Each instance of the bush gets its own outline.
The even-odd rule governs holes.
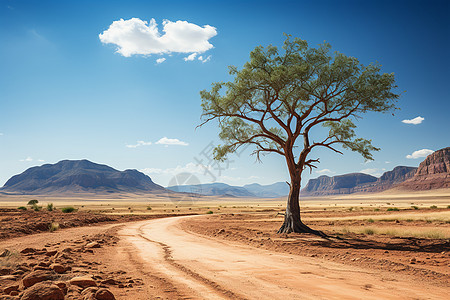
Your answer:
[[[17,208],[20,210],[27,210],[27,207],[21,206]]]
[[[411,206],[411,208],[415,209],[413,210],[418,210],[420,208],[417,206]]]
[[[30,207],[35,211],[40,211],[42,208],[42,206],[38,206],[37,204],[34,204]]]
[[[48,203],[46,208],[48,212],[49,211],[53,211],[55,209],[53,203]]]
[[[211,211],[206,212],[206,214],[213,214],[213,211],[209,210]]]
[[[353,207],[348,208],[349,211],[352,211],[353,209]]]
[[[373,229],[371,228],[366,228],[365,230],[364,228],[364,233],[369,235],[373,235],[375,233]]]
[[[153,209],[149,206],[148,205],[147,210],[151,210]]]
[[[53,222],[49,224],[49,231],[52,232],[53,232],[59,229],[60,228],[59,223]]]
[[[387,211],[399,211],[399,209],[395,207],[390,207],[392,208],[388,208]]]
[[[30,206],[35,205],[38,203],[39,203],[39,201],[34,199],[32,200],[30,200],[27,205],[32,205]]]
[[[65,207],[60,210],[64,213],[71,213],[77,210],[75,208],[70,206],[71,207]]]
[[[374,211],[380,211],[380,209],[379,208],[375,208]]]
[[[373,223],[375,221],[371,218],[370,217],[367,221],[370,223]]]
[[[435,205],[430,206],[431,209],[437,209],[437,206]]]

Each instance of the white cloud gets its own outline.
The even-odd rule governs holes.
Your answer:
[[[166,58],[158,58],[157,60],[156,58],[156,63],[159,64],[164,63],[162,62],[166,61]]]
[[[45,160],[41,159],[36,160],[39,162],[45,162]]]
[[[367,174],[378,177],[382,175],[382,171],[386,170],[384,168],[380,170],[381,169],[373,168],[366,168],[368,169],[364,169],[359,172],[366,174]]]
[[[409,119],[402,120],[402,122],[406,124],[410,124],[417,125],[422,123],[423,120],[424,122],[424,118],[420,116],[417,117],[412,119],[407,120]]]
[[[183,58],[185,61],[193,61],[196,57],[198,55],[197,53],[193,53],[188,56]]]
[[[198,59],[199,60],[203,63],[208,62],[211,58],[213,56],[209,55],[208,57],[204,58],[202,57],[204,56],[199,56]]]
[[[433,150],[427,149],[423,149],[415,151],[411,154],[406,156],[407,159],[414,159],[426,157],[434,152]]]
[[[30,157],[28,157],[24,159],[20,159],[19,161],[24,162],[30,162],[34,160]]]
[[[328,169],[323,169],[321,170],[315,170],[314,173],[319,174],[332,174],[336,173]]]
[[[156,144],[167,145],[173,145],[188,146],[189,144],[185,142],[181,141],[177,139],[172,139],[165,137],[162,138],[156,142]]]
[[[127,148],[136,148],[142,146],[148,146],[152,144],[151,142],[139,141],[137,141],[137,144],[131,145],[126,145]]]
[[[100,41],[105,44],[113,44],[117,46],[116,52],[126,57],[134,55],[144,55],[173,53],[202,53],[213,48],[213,44],[209,43],[209,39],[217,35],[216,28],[209,25],[199,26],[195,24],[179,20],[175,22],[164,20],[162,24],[163,26],[162,30],[165,34],[160,33],[156,22],[153,18],[148,22],[135,17],[128,20],[121,19],[112,23],[107,30],[103,31],[99,36]]]

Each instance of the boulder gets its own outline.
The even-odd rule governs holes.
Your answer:
[[[52,275],[52,274],[47,271],[39,270],[35,271],[33,271],[27,275],[22,279],[23,286],[26,288],[30,287],[39,282],[45,281],[51,279]]]
[[[96,299],[101,300],[115,300],[115,298],[111,291],[107,289],[103,288],[101,288],[96,292],[95,297]]]
[[[51,263],[50,267],[52,270],[59,274],[65,273],[67,269],[67,268],[60,264],[56,263],[52,264]]]
[[[69,280],[69,283],[83,288],[92,287],[96,287],[97,285],[95,281],[89,276],[82,276],[78,277],[75,277]]]
[[[23,300],[64,300],[64,294],[62,290],[56,285],[51,282],[47,281],[48,282],[40,282],[35,284],[31,287],[25,290],[20,299]]]

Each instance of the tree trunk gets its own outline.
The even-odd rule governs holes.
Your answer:
[[[285,216],[283,225],[281,227],[278,231],[278,233],[289,233],[293,232],[300,233],[310,233],[322,236],[324,236],[323,232],[317,231],[312,229],[306,225],[301,221],[300,212],[299,200],[300,192],[300,185],[301,179],[292,175],[290,187],[290,191],[287,203]]]

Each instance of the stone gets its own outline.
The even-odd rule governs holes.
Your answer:
[[[96,292],[95,297],[96,299],[101,300],[115,300],[115,297],[110,290],[103,288],[101,288]]]
[[[35,253],[37,250],[33,248],[26,248],[21,251],[20,252],[20,253],[25,254],[31,253]]]
[[[7,267],[4,267],[0,269],[0,275],[8,275],[12,273],[12,269]]]
[[[99,248],[101,247],[99,243],[94,241],[95,242],[91,242],[85,245],[86,248]]]
[[[54,263],[55,264],[51,264],[50,267],[52,270],[59,274],[65,273],[67,269],[67,268],[60,264]]]
[[[82,276],[78,277],[75,277],[69,280],[69,283],[83,288],[92,287],[96,287],[97,285],[95,281],[89,276]]]
[[[30,287],[39,282],[45,281],[51,279],[52,275],[48,271],[36,270],[38,271],[33,271],[27,275],[22,279],[23,286],[26,288]]]
[[[20,299],[23,300],[64,300],[64,294],[62,290],[56,285],[51,282],[48,281],[44,282],[40,282],[25,290]]]
[[[14,291],[18,291],[19,287],[19,285],[17,284],[13,284],[11,285],[10,285],[4,288],[3,291],[5,294],[9,294]]]

